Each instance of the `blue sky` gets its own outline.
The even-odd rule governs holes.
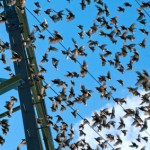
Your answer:
[[[36,7],[33,0],[26,2],[26,7],[42,22],[46,19],[49,26],[48,30],[52,33],[56,29],[63,37],[62,44],[67,48],[74,49],[72,38],[76,40],[79,46],[85,45],[85,52],[88,54],[87,57],[77,57],[78,61],[82,64],[85,59],[88,65],[88,70],[97,80],[100,75],[106,75],[108,71],[110,71],[112,79],[111,81],[107,81],[107,85],[112,85],[117,88],[117,92],[113,93],[113,97],[126,97],[130,95],[126,87],[133,86],[134,88],[137,79],[135,71],[145,69],[149,72],[149,68],[150,62],[148,61],[150,57],[149,49],[150,45],[148,41],[149,37],[143,34],[139,31],[139,28],[144,28],[149,31],[149,18],[145,13],[145,19],[147,19],[147,26],[142,25],[136,20],[138,16],[136,9],[140,6],[134,1],[127,1],[132,4],[132,8],[126,8],[124,13],[117,11],[117,7],[120,6],[124,7],[123,5],[124,1],[113,0],[113,3],[108,0],[105,0],[105,2],[108,6],[110,12],[110,16],[106,18],[108,22],[112,17],[118,16],[118,26],[125,25],[123,26],[129,27],[132,23],[136,23],[136,29],[134,34],[136,38],[133,42],[127,41],[126,44],[134,43],[138,44],[145,38],[147,39],[146,44],[145,50],[138,45],[135,46],[140,56],[138,63],[133,63],[133,71],[125,71],[124,75],[118,71],[108,64],[108,63],[104,66],[101,65],[100,54],[104,54],[101,50],[96,47],[94,53],[89,49],[87,43],[90,39],[98,41],[99,45],[107,44],[107,49],[112,52],[112,56],[108,56],[108,60],[114,59],[114,54],[121,51],[121,48],[124,42],[117,37],[117,44],[112,44],[107,36],[106,38],[99,36],[99,31],[102,30],[107,33],[111,32],[103,28],[99,28],[97,33],[93,34],[89,40],[88,36],[85,33],[84,39],[80,39],[77,33],[80,32],[78,25],[83,25],[84,30],[88,31],[95,21],[95,17],[97,13],[97,10],[93,1],[92,0],[91,5],[87,5],[86,9],[82,11],[79,2],[71,0],[70,4],[65,0],[60,1],[56,1],[52,0],[49,4],[46,0],[41,2],[39,1],[42,8],[39,17],[33,11]],[[55,79],[60,78],[68,83],[67,94],[71,86],[70,83],[70,78],[66,78],[67,71],[76,72],[80,73],[80,65],[70,60],[66,60],[65,56],[60,51],[65,49],[59,44],[50,44],[56,47],[58,51],[49,53],[49,61],[41,65],[47,69],[47,73],[43,74],[45,78],[47,83],[50,83],[52,88],[56,90],[59,93],[62,89],[54,85],[51,81]],[[87,102],[87,107],[82,104],[76,104],[72,107],[75,109],[79,109],[79,114],[84,118],[88,117],[89,118],[94,110],[98,110],[105,106],[109,103],[113,105],[113,100],[108,101],[104,99],[100,99],[100,94],[94,89],[100,85],[88,74],[84,78],[80,77],[78,79],[74,78],[72,80],[76,82],[75,89],[76,96],[82,92],[80,92],[81,88],[80,85],[83,84],[88,89],[93,90],[92,96]],[[6,141],[0,150],[15,150],[17,145],[21,142],[21,139],[25,138],[23,128],[21,116],[21,112],[20,111],[13,113],[11,118],[5,118],[9,119],[10,129],[9,133],[5,137]],[[56,23],[52,22],[50,18],[44,14],[44,10],[49,9],[47,8],[52,8],[56,11],[64,10],[64,13],[67,14],[65,9],[67,8],[72,11],[75,15],[75,19],[69,22],[66,22],[66,15],[63,16],[63,20]],[[47,97],[45,98],[47,110],[49,115],[53,116],[55,123],[56,119],[56,115],[58,114],[62,116],[65,122],[75,125],[82,120],[78,117],[74,118],[70,112],[73,111],[69,108],[65,111],[61,113],[59,112],[59,108],[55,113],[52,113],[50,107],[52,104]],[[47,50],[50,45],[47,38],[51,36],[46,30],[40,34],[45,35],[45,40],[41,40],[37,38],[35,43],[37,47],[35,51],[36,56],[38,65],[39,65],[43,55]],[[5,66],[0,60],[0,72],[2,72],[0,78],[9,78],[9,73],[3,69],[6,66],[10,66],[13,70],[13,64],[7,59],[11,58],[11,54],[9,50],[6,53],[7,64]],[[3,107],[6,101],[13,95],[17,97],[17,91],[12,90],[7,93],[1,95],[1,101],[0,114],[7,110]],[[40,25],[27,10],[26,12],[31,32],[33,29],[33,25]],[[5,25],[1,23],[0,37],[4,42],[8,41],[7,33],[5,30]],[[121,57],[120,60],[124,67],[125,67],[133,53],[129,52],[126,58]],[[58,71],[52,66],[51,62],[51,58],[55,58],[59,60]],[[47,89],[47,96],[53,97],[57,95],[50,89]],[[123,79],[125,85],[123,87],[119,85],[117,81],[115,81],[119,79]],[[52,130],[53,137],[56,137],[56,132]],[[25,150],[27,148],[22,146],[21,150]],[[35,36],[38,37],[39,33],[35,33]],[[19,105],[19,100],[14,106]],[[149,9],[146,10],[149,12]],[[95,24],[99,25],[98,23]]]

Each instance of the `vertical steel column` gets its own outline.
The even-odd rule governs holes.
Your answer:
[[[46,150],[54,150],[54,147],[53,140],[51,132],[50,127],[46,127],[47,125],[47,119],[45,117],[47,114],[45,102],[42,98],[40,101],[42,102],[40,104],[37,96],[40,92],[40,88],[41,89],[43,85],[41,81],[39,82],[34,82],[34,86],[31,87],[32,92],[35,104],[36,102],[37,104],[35,106],[37,113],[37,114],[39,118],[43,118],[41,126],[42,126],[41,131],[42,131],[42,135]],[[28,36],[30,33],[29,27],[28,24],[28,20],[26,14],[26,10],[24,10],[24,14],[23,12],[22,14],[20,10],[17,10],[18,14],[19,22],[22,24],[23,32],[22,34],[25,40],[27,40]],[[37,74],[39,72],[38,67],[36,60],[35,54],[31,47],[29,46],[30,47],[26,48],[26,53],[28,58],[33,58],[28,60],[29,62],[29,64],[34,64],[33,69],[35,74]],[[16,4],[20,9],[21,5],[20,7],[21,0],[16,0]]]
[[[8,32],[10,40],[11,48],[14,51],[22,58],[20,62],[14,62],[15,72],[16,74],[20,74],[22,79],[25,82],[20,86],[18,88],[19,96],[21,109],[24,127],[26,140],[27,142],[27,149],[30,150],[42,150],[42,148],[40,142],[40,137],[38,133],[37,125],[35,115],[34,108],[32,102],[32,97],[31,93],[30,86],[28,79],[27,65],[25,57],[25,49],[22,43],[21,29],[20,26],[16,10],[14,5],[12,6],[7,6],[7,0],[3,0],[4,6],[5,11],[4,12],[7,19],[6,26],[6,28]]]

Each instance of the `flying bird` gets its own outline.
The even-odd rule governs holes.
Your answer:
[[[75,17],[75,16],[70,10],[66,8],[67,13],[68,11],[68,16],[67,14],[66,19],[68,22],[73,20]]]
[[[17,62],[17,63],[21,61],[22,59],[22,58],[19,54],[12,50],[11,49],[12,53],[12,58],[8,59],[12,62]]]
[[[21,143],[17,146],[17,150],[20,150],[20,147],[26,145],[27,143],[25,139],[22,139]]]
[[[79,110],[77,109],[72,112],[71,113],[76,119],[76,116]]]
[[[41,8],[40,3],[38,2],[34,2],[35,6],[39,8],[40,10]]]
[[[56,69],[57,70],[58,70],[58,66],[59,60],[55,59],[57,58],[52,58],[52,64]]]

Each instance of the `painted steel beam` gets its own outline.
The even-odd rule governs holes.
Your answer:
[[[16,88],[17,87],[22,85],[23,84],[23,80],[22,80],[20,75],[16,75],[18,76],[14,76],[13,78],[7,79],[3,79],[3,81],[4,82],[0,83],[0,95],[1,95],[6,92],[8,92],[8,91]]]
[[[8,113],[8,111],[7,111],[5,112],[1,114],[0,113],[0,118],[2,118],[9,115],[7,115]],[[21,108],[22,107],[18,106],[14,108],[13,107],[13,112],[11,113],[13,113],[21,109]]]
[[[42,127],[45,127],[47,125],[47,121],[45,117],[47,114],[45,103],[42,99],[42,103],[38,103],[39,101],[37,97],[37,96],[40,92],[40,90],[42,86],[42,82],[34,82],[34,86],[32,86],[32,93],[34,98],[34,102],[39,104],[37,104],[35,105],[37,112],[39,118],[43,118]],[[46,150],[54,150],[54,147],[53,140],[50,128],[43,128],[41,129],[42,131],[43,139],[45,144]],[[21,24],[23,29],[23,33],[22,33],[25,40],[29,37],[28,36],[30,33],[27,19],[26,12],[22,14],[18,9],[18,14],[19,20]],[[30,47],[26,49],[26,52],[28,59],[29,57],[28,61],[30,64],[34,64],[33,68],[34,68],[35,73],[36,75],[39,71],[38,68],[34,51]],[[20,6],[20,0],[16,0],[17,6],[21,7]]]
[[[18,87],[19,96],[21,109],[23,122],[24,126],[25,136],[27,143],[27,149],[30,150],[42,150],[42,149],[39,132],[37,128],[37,124],[36,120],[35,113],[33,105],[32,96],[30,88],[30,84],[28,78],[28,71],[26,59],[25,49],[22,43],[21,29],[19,21],[15,7],[15,5],[11,6],[7,6],[7,0],[3,0],[4,8],[5,12],[5,16],[7,19],[6,28],[8,32],[10,41],[11,48],[15,53],[16,51],[17,55],[21,56],[21,61],[14,62],[15,73],[18,74],[20,74],[21,77],[24,82],[21,86]]]
[[[0,83],[1,83],[8,80],[9,79],[1,78],[0,79]]]

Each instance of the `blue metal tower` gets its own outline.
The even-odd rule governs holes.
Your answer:
[[[16,111],[20,109],[21,108],[22,115],[24,127],[26,142],[27,140],[27,149],[30,150],[43,150],[43,146],[41,140],[39,132],[39,130],[37,127],[36,117],[44,118],[43,119],[42,126],[41,131],[42,129],[42,134],[46,150],[54,150],[54,147],[52,138],[50,128],[45,125],[47,125],[47,121],[45,116],[47,115],[46,109],[44,101],[39,102],[38,97],[37,99],[38,93],[39,93],[42,86],[42,82],[33,82],[33,84],[31,87],[29,80],[29,74],[30,76],[29,68],[29,64],[35,63],[34,70],[36,75],[38,73],[38,69],[35,56],[34,51],[33,52],[29,46],[29,48],[25,48],[22,41],[27,38],[30,32],[29,33],[28,21],[27,23],[26,12],[22,13],[18,10],[16,10],[16,5],[20,7],[21,5],[21,1],[23,0],[16,0],[15,4],[10,6],[8,5],[9,1],[10,0],[3,0],[4,8],[4,15],[6,19],[7,17],[6,28],[9,35],[11,50],[18,54],[21,58],[21,61],[18,61],[14,62],[14,66],[16,75],[14,78],[4,81],[0,84],[0,94],[6,92],[12,88],[18,87],[18,90],[20,102],[20,106],[19,106],[14,110]],[[33,101],[36,104],[34,109]],[[27,62],[27,58],[31,58],[33,59],[29,59]],[[38,116],[36,116],[35,111],[36,111]],[[1,117],[5,115],[6,114],[2,114]]]

